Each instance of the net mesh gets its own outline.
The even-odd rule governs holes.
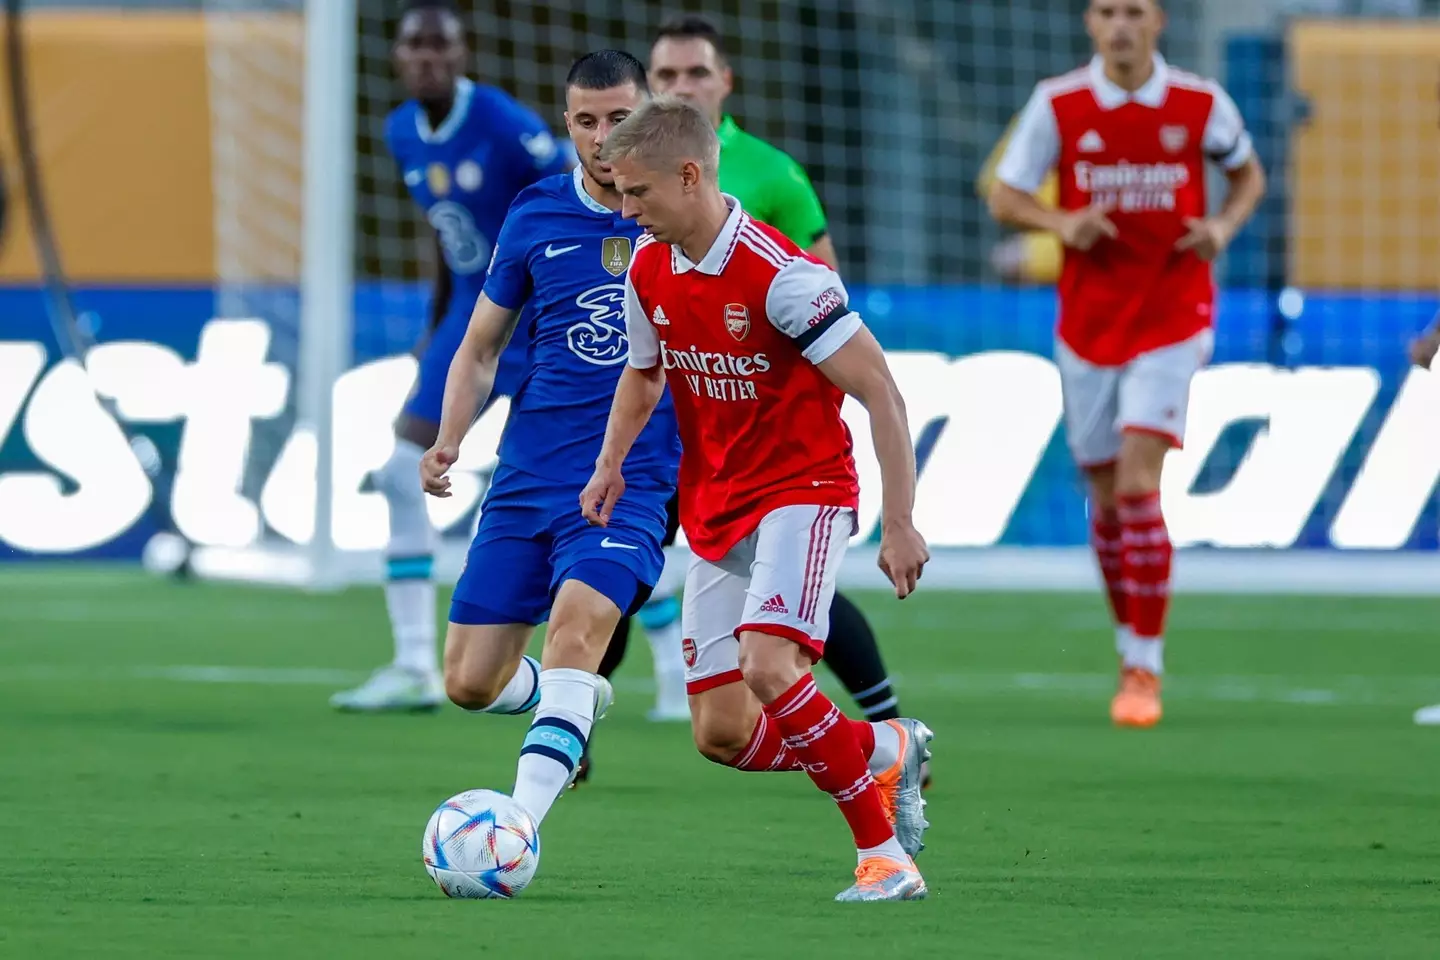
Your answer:
[[[1085,514],[1079,479],[1048,420],[1055,405],[1043,367],[1006,366],[1011,351],[1050,354],[1055,247],[1046,237],[1016,238],[992,224],[981,197],[987,160],[1037,79],[1069,70],[1089,57],[1089,42],[1073,4],[883,0],[728,0],[697,5],[723,29],[738,83],[727,108],[749,130],[791,153],[808,170],[828,213],[844,277],[888,349],[910,353],[905,371],[934,394],[918,404],[923,502],[950,543],[1084,544]],[[1402,483],[1394,467],[1365,471],[1374,449],[1403,451],[1415,427],[1407,417],[1429,385],[1407,375],[1404,342],[1435,312],[1434,266],[1440,259],[1434,68],[1421,52],[1440,38],[1434,19],[1346,21],[1338,25],[1266,18],[1263,29],[1228,33],[1214,26],[1220,4],[1170,0],[1164,50],[1172,62],[1221,78],[1242,108],[1275,189],[1220,266],[1221,316],[1217,362],[1363,371],[1325,449],[1306,449],[1297,382],[1247,374],[1254,410],[1237,412],[1184,469],[1193,541],[1240,545],[1424,546],[1434,544],[1433,474]],[[241,15],[224,0],[206,0],[214,28],[211,50],[223,311],[265,317],[274,329],[272,356],[292,367],[297,318],[293,282],[299,233],[300,77],[297,9],[282,2]],[[403,96],[389,59],[399,9],[375,0],[358,0],[356,361],[364,364],[408,352],[424,328],[434,240],[384,151],[383,118]],[[474,74],[513,93],[563,133],[563,74],[574,57],[600,47],[621,47],[645,58],[656,26],[678,7],[650,0],[497,0],[460,6],[474,49]],[[974,515],[941,505],[934,467],[976,473],[1019,429],[1036,448],[996,469],[1003,477],[970,484]],[[256,428],[247,484],[263,483],[289,433],[284,418]],[[1310,501],[1268,526],[1245,518],[1285,498],[1282,480]],[[1304,477],[1292,476],[1278,462],[1297,449],[1308,450]],[[457,538],[474,516],[472,505],[443,520]],[[1004,404],[1044,410],[1017,427]],[[1294,4],[1259,3],[1277,16]],[[1380,445],[1388,421],[1395,438]],[[358,540],[378,546],[374,530]]]

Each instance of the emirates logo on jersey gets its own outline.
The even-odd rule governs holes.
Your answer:
[[[751,327],[748,309],[744,304],[736,303],[725,304],[724,313],[724,318],[726,329],[736,341],[741,341],[747,337]]]
[[[1160,128],[1159,136],[1162,147],[1170,153],[1178,153],[1187,146],[1189,134],[1186,127],[1175,125],[1165,125]]]
[[[1094,164],[1088,161],[1079,161],[1074,166],[1075,185],[1079,190],[1089,195],[1092,203],[1110,205],[1126,213],[1175,211],[1178,207],[1177,193],[1189,184],[1190,172],[1184,163],[1137,164],[1123,161],[1117,164]]]

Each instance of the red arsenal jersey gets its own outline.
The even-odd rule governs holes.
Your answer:
[[[1110,203],[1118,238],[1101,238],[1087,253],[1066,248],[1059,286],[1059,338],[1082,358],[1098,365],[1121,365],[1141,353],[1185,340],[1212,324],[1214,293],[1211,265],[1190,252],[1176,253],[1174,243],[1186,233],[1185,218],[1206,216],[1205,161],[1209,159],[1232,171],[1248,161],[1253,150],[1234,102],[1212,81],[1171,68],[1157,54],[1152,78],[1131,94],[1106,79],[1099,56],[1083,69],[1040,83],[1022,113],[996,173],[999,180],[1016,189],[1035,194],[1052,168],[1059,172],[1059,207],[1071,211],[1096,203]]]
[[[844,393],[815,367],[836,352],[862,325],[837,274],[827,266],[804,253],[778,231],[747,216],[733,197],[725,196],[731,212],[715,243],[699,263],[692,263],[678,247],[641,238],[627,275],[626,312],[630,365],[644,370],[662,364],[676,409],[682,443],[679,484],[681,521],[692,551],[704,559],[718,561],[771,511],[786,505],[857,506],[859,488],[849,431],[840,414]]]

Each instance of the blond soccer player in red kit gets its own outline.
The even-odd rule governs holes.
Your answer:
[[[868,409],[883,481],[882,566],[902,599],[914,590],[929,554],[911,520],[915,486],[914,453],[901,399],[878,343],[855,314],[836,272],[768,226],[754,220],[718,186],[719,144],[712,121],[681,99],[663,97],[642,106],[612,132],[600,159],[611,167],[626,215],[646,229],[627,273],[625,308],[630,357],[616,389],[604,444],[579,505],[589,521],[603,525],[624,489],[622,462],[668,383],[682,436],[680,519],[695,557],[687,573],[682,612],[691,712],[697,746],[706,757],[746,771],[803,770],[837,805],[851,828],[858,854],[855,881],[836,900],[920,900],[928,891],[914,863],[926,825],[919,781],[930,731],[915,719],[876,724],[847,719],[816,686],[811,669],[823,652],[838,568],[856,527],[858,480],[840,404],[849,393]]]
[[[1183,443],[1190,381],[1211,355],[1214,290],[1211,263],[1251,215],[1264,192],[1264,176],[1235,104],[1215,82],[1172,68],[1155,50],[1166,20],[1159,0],[1090,0],[1084,22],[1098,52],[1087,66],[1039,83],[1016,125],[988,198],[993,217],[1005,224],[1057,233],[1066,247],[1058,290],[1060,303],[1056,350],[1069,448],[1088,478],[1093,542],[1114,614],[1122,677],[1110,711],[1116,725],[1149,728],[1160,720],[1164,628],[1170,593],[1172,547],[1161,510],[1159,481],[1166,454]],[[1223,169],[1229,188],[1219,212],[1209,215],[1205,187],[1206,161]],[[1059,209],[1044,206],[1035,196],[1051,169],[1059,173]]]

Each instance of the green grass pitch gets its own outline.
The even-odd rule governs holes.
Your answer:
[[[389,653],[381,593],[368,588],[325,597],[226,585],[160,583],[124,569],[10,568],[0,577],[0,956],[18,958],[142,957],[547,958],[1152,957],[1432,957],[1440,955],[1440,730],[1413,727],[1412,709],[1440,699],[1440,607],[1434,600],[1179,597],[1172,617],[1166,721],[1155,732],[1114,731],[1106,720],[1114,657],[1098,596],[922,593],[902,604],[875,593],[858,596],[879,630],[906,709],[937,731],[929,848],[920,859],[932,893],[923,904],[833,905],[854,863],[842,817],[800,775],[742,774],[709,765],[691,750],[686,727],[647,724],[649,654],[639,637],[617,682],[618,704],[597,729],[592,785],[561,800],[544,827],[540,875],[516,902],[446,901],[420,868],[420,831],[436,803],[470,786],[509,789],[526,720],[445,711],[432,716],[338,716],[325,698]]]

